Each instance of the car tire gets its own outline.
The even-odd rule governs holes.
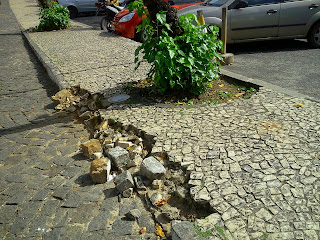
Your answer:
[[[111,26],[111,21],[109,17],[105,17],[101,20],[100,24],[101,30],[107,31],[111,31],[111,27],[110,24]]]
[[[74,18],[77,17],[78,13],[78,12],[77,8],[73,6],[70,6],[68,7],[70,18]]]
[[[308,40],[308,43],[312,46],[310,47],[316,48],[320,48],[320,22],[317,22],[317,23],[313,25],[309,32],[307,40]]]
[[[135,40],[142,43],[143,42],[146,40],[147,40],[148,37],[145,31],[141,30],[143,31],[137,32],[137,31],[136,29],[135,36]]]

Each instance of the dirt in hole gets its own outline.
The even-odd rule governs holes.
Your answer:
[[[198,96],[186,93],[182,91],[170,91],[162,94],[154,87],[154,83],[150,80],[147,79],[134,82],[124,84],[124,88],[131,98],[126,102],[130,104],[135,104],[147,102],[154,103],[161,103],[177,105],[188,105],[205,104],[214,105],[222,103],[231,102],[237,99],[243,98],[248,99],[249,98],[258,91],[258,87],[247,83],[240,83],[232,79],[227,77],[221,76],[220,79],[212,81],[209,86],[207,90],[202,94]]]

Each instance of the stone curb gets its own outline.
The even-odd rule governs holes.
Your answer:
[[[29,33],[28,33],[22,29],[22,32],[24,36],[27,40],[30,46],[35,54],[46,70],[51,80],[56,83],[60,90],[71,87],[70,86],[65,80],[64,77],[60,72],[60,71],[56,66],[56,65],[52,63],[50,59],[38,46],[38,45],[33,42],[29,36]]]
[[[38,46],[29,36],[28,30],[25,29],[21,24],[17,18],[15,14],[14,14],[20,29],[23,35],[26,39],[29,45],[39,60],[46,70],[47,73],[49,77],[59,88],[59,90],[65,89],[66,88],[70,88],[70,86],[64,79],[63,75],[61,74],[59,69],[52,63],[50,59]]]

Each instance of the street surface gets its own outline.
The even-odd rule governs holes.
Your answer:
[[[269,41],[249,43],[244,43],[227,46],[227,52],[235,53],[235,63],[231,66],[226,66],[225,69],[235,73],[237,73],[250,78],[262,80],[269,83],[285,88],[296,91],[300,93],[320,100],[320,49],[311,49],[306,41],[307,40],[283,40],[279,41]]]

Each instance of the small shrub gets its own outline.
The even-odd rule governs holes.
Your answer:
[[[51,7],[41,9],[40,14],[40,24],[36,28],[37,31],[48,31],[64,29],[68,27],[70,22],[69,12],[67,8],[63,6],[59,6],[56,2],[50,1]]]
[[[150,19],[146,17],[139,30],[147,33],[148,37],[135,52],[136,57],[135,62],[138,63],[137,68],[145,60],[152,65],[147,76],[154,81],[156,87],[163,93],[169,90],[176,90],[197,95],[201,95],[214,79],[218,79],[219,69],[220,62],[215,60],[221,60],[219,50],[222,46],[222,42],[217,38],[218,34],[218,27],[210,26],[206,25],[200,26],[196,16],[192,14],[183,15],[179,16],[179,24],[184,30],[184,34],[180,36],[171,36],[172,31],[170,25],[166,23],[166,12],[158,12],[156,23],[150,23]],[[137,13],[143,12],[143,6],[136,4],[133,6],[138,8]],[[142,54],[143,60],[138,58],[140,51]],[[203,29],[208,29],[207,34]]]

